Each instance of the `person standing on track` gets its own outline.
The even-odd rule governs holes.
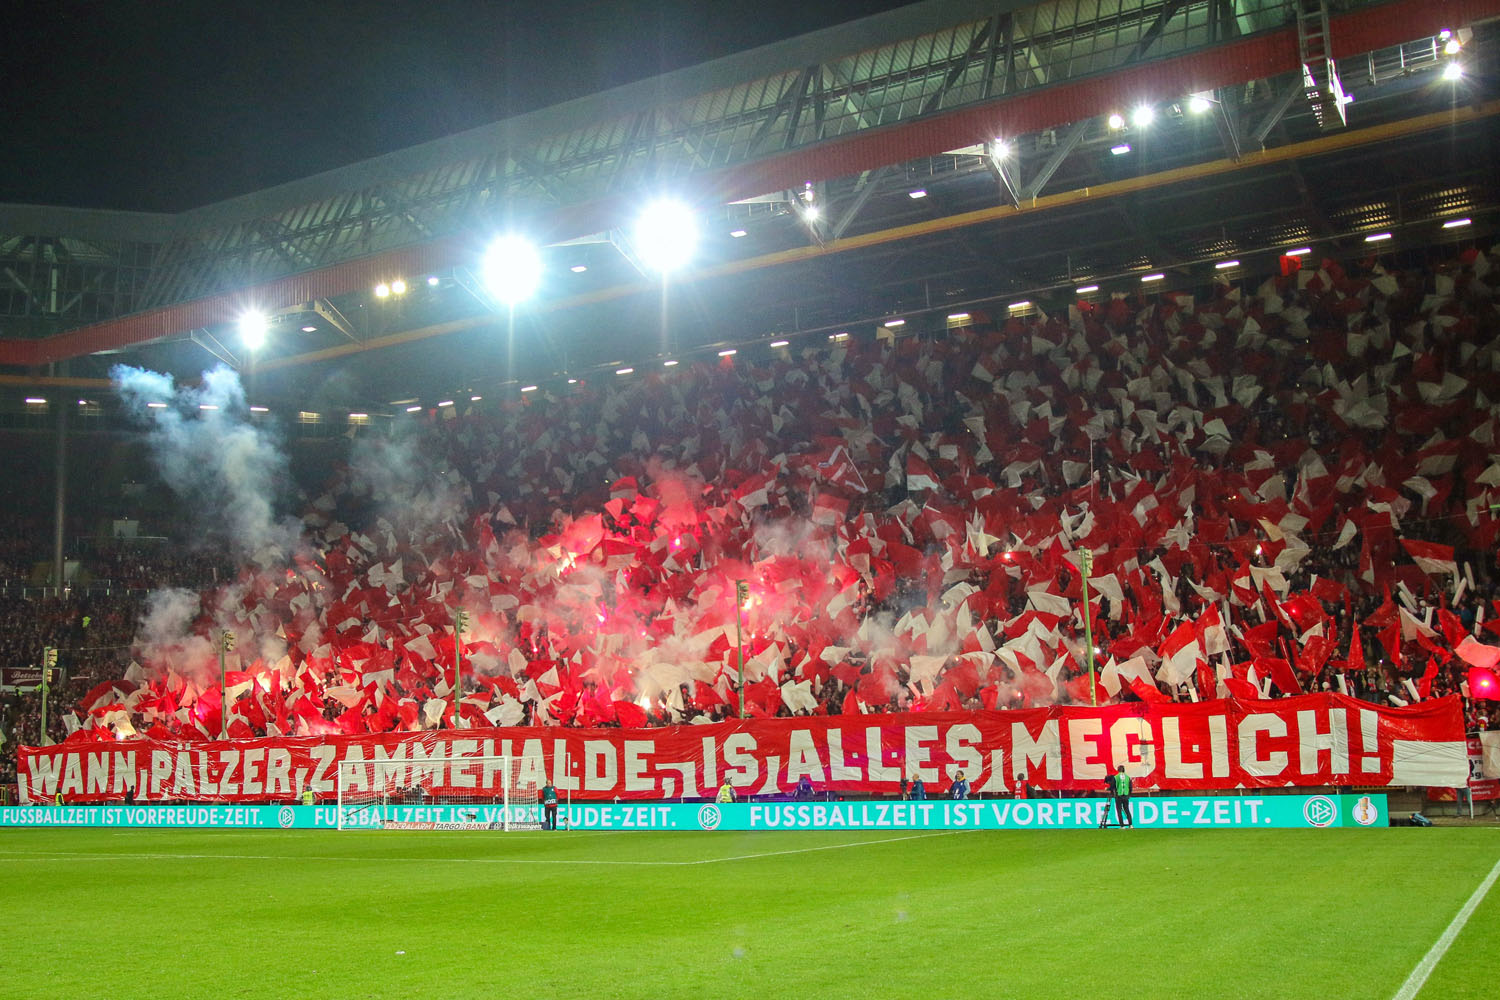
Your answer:
[[[1126,827],[1133,827],[1133,820],[1130,803],[1132,783],[1123,765],[1117,765],[1117,771],[1106,779],[1108,788],[1113,797],[1118,826]]]

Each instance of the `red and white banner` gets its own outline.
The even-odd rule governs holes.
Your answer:
[[[18,765],[21,802],[51,801],[58,792],[70,803],[122,800],[130,789],[136,801],[290,801],[309,788],[320,800],[334,797],[341,764],[382,764],[382,775],[405,768],[395,785],[419,785],[432,794],[483,794],[503,780],[497,767],[440,760],[511,755],[519,760],[518,785],[527,789],[550,781],[565,796],[583,800],[643,799],[709,795],[726,779],[743,795],[789,793],[805,774],[819,791],[892,795],[903,777],[923,779],[931,796],[942,794],[961,770],[978,794],[1010,791],[1018,773],[1040,788],[1097,790],[1117,764],[1123,764],[1138,787],[1177,790],[1330,785],[1462,785],[1469,773],[1460,701],[1455,695],[1403,708],[1387,708],[1337,695],[1316,694],[1270,701],[1129,704],[1095,708],[1073,706],[1022,710],[769,719],[645,729],[512,728],[207,742],[133,741],[20,748]],[[346,768],[350,781],[367,780],[370,766]]]

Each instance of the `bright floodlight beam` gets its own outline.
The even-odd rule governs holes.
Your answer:
[[[265,314],[252,310],[242,315],[237,323],[241,340],[245,347],[250,350],[256,350],[264,345],[269,330],[269,322]]]
[[[635,249],[642,263],[652,270],[667,274],[681,269],[691,260],[695,251],[698,237],[697,223],[690,208],[682,202],[669,199],[661,199],[648,204],[637,219],[634,234]]]
[[[481,264],[481,278],[488,293],[502,304],[513,307],[531,297],[539,286],[543,268],[540,252],[534,244],[517,235],[507,234],[497,238],[486,252]]]

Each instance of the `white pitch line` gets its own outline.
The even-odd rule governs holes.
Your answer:
[[[1395,996],[1394,1000],[1412,1000],[1420,991],[1430,975],[1446,953],[1472,914],[1500,875],[1500,860],[1498,860],[1486,877],[1455,916],[1443,933],[1413,970]]]
[[[0,862],[55,859],[216,860],[298,861],[375,863],[406,862],[433,864],[444,862],[468,864],[621,866],[628,867],[684,867],[824,851],[951,835],[960,831],[939,831],[904,836],[732,856],[678,861],[598,859],[495,858],[452,857],[430,858],[370,856],[353,857],[349,856],[216,854],[197,854],[154,852],[68,852],[46,851],[0,851]]]

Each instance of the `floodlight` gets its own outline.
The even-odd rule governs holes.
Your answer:
[[[249,311],[241,316],[238,323],[240,337],[246,348],[255,350],[263,346],[268,332],[269,322],[266,316],[258,311]]]
[[[1200,114],[1210,110],[1214,103],[1208,98],[1200,94],[1194,94],[1189,97],[1187,104],[1189,112],[1196,114]]]
[[[1450,37],[1446,40],[1443,51],[1447,55],[1457,55],[1461,50],[1462,46],[1460,41],[1455,37]]]
[[[1108,127],[1112,130],[1118,130],[1124,128],[1125,122],[1123,116],[1117,113],[1111,113],[1108,117],[1107,121]]]
[[[816,221],[820,216],[820,209],[815,205],[808,205],[804,211],[805,218],[810,221]]]
[[[1137,127],[1145,127],[1150,125],[1154,119],[1155,115],[1155,111],[1153,107],[1149,105],[1141,105],[1134,110],[1132,114],[1132,123]]]
[[[1008,142],[1002,139],[995,139],[992,145],[992,157],[997,161],[1005,160],[1010,156],[1011,150]]]
[[[433,274],[426,279],[429,287],[436,287],[440,285],[440,278]]]
[[[481,263],[481,278],[489,294],[502,304],[512,307],[529,298],[540,283],[543,267],[539,250],[529,241],[515,234],[506,234],[495,239],[487,250]]]
[[[393,294],[399,296],[405,294],[408,287],[404,279],[397,278],[391,282],[391,290]]]
[[[1456,81],[1462,78],[1463,74],[1463,68],[1461,64],[1457,62],[1451,62],[1445,66],[1442,75],[1444,80],[1451,81]]]
[[[696,248],[698,229],[696,220],[688,205],[676,200],[662,199],[649,203],[638,217],[633,234],[635,249],[641,260],[647,267],[665,274],[682,268],[691,259]]]
[[[382,282],[375,286],[374,293],[377,298],[384,299],[388,297],[391,293],[391,288],[389,284]]]

